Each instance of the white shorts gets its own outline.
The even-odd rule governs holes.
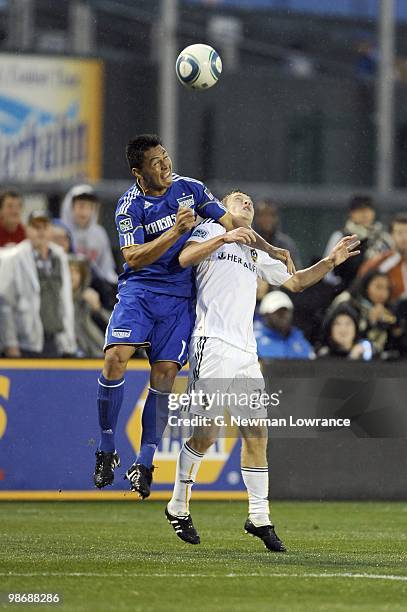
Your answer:
[[[188,388],[191,398],[189,410],[192,414],[206,416],[210,418],[222,414],[226,411],[234,416],[267,418],[267,410],[258,400],[259,395],[264,392],[264,382],[257,355],[240,349],[217,338],[201,337],[192,337],[190,345],[190,354]]]

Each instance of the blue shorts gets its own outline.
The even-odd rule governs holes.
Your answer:
[[[178,363],[182,367],[188,359],[188,347],[195,316],[195,304],[191,298],[166,295],[139,288],[133,288],[128,284],[120,289],[117,302],[112,313],[106,332],[104,350],[112,346],[121,344],[128,345],[135,345],[146,348],[150,364],[160,361],[170,361]]]

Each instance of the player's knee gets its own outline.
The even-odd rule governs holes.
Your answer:
[[[215,442],[217,438],[216,434],[212,436],[210,435],[200,435],[198,436],[192,436],[188,443],[196,452],[204,454]]]
[[[171,392],[174,381],[178,372],[178,367],[176,363],[170,362],[159,362],[152,365],[150,378],[151,386],[155,389],[159,391],[166,392]]]
[[[104,375],[107,379],[114,380],[122,377],[126,369],[128,360],[128,355],[123,352],[121,346],[115,346],[110,348],[106,351],[103,371]]]

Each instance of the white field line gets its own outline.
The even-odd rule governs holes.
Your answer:
[[[198,573],[142,573],[134,572],[112,573],[84,572],[0,572],[0,577],[88,577],[92,578],[96,577],[105,578],[138,578],[136,577],[145,578],[153,577],[160,578],[244,578],[248,577],[275,578],[343,578],[376,580],[407,581],[407,576],[398,575],[358,573],[277,573],[273,572],[269,573],[250,573],[246,574],[240,573],[220,574]]]

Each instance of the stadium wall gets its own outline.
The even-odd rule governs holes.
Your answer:
[[[279,405],[271,410],[271,416],[289,419],[332,417],[350,418],[351,426],[344,428],[272,426],[270,430],[270,490],[272,499],[406,499],[407,431],[407,413],[405,405],[407,386],[404,364],[279,361],[263,365],[267,391],[279,393]],[[95,407],[96,377],[102,364],[98,361],[60,360],[48,361],[0,360],[0,499],[133,499],[121,477],[108,491],[99,492],[93,489],[91,479],[93,456],[97,443],[97,417]],[[243,499],[245,495],[239,471],[240,444],[234,437],[220,441],[202,465],[199,484],[195,486],[195,497],[203,499]],[[126,393],[118,435],[123,471],[131,463],[138,448],[140,431],[140,415],[148,383],[148,363],[133,361],[126,377]],[[183,432],[177,432],[164,440],[157,455],[153,498],[168,499],[175,471],[175,462]],[[177,383],[177,391],[185,389],[185,371]]]

